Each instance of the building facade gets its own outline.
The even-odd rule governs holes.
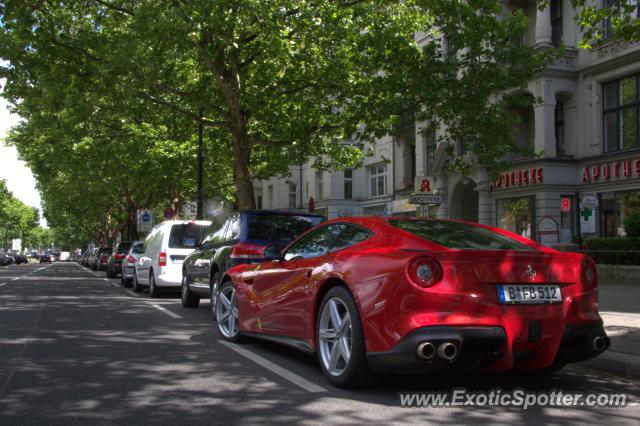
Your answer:
[[[407,131],[415,138],[385,137],[375,145],[375,156],[366,159],[362,168],[333,172],[317,172],[308,164],[289,167],[291,176],[257,183],[263,208],[308,209],[311,200],[316,210],[330,218],[353,215],[428,215],[432,217],[464,219],[501,227],[549,244],[575,242],[579,237],[624,235],[623,219],[640,208],[640,42],[605,41],[589,50],[576,48],[581,35],[574,19],[575,13],[568,0],[552,0],[545,10],[538,10],[535,0],[508,1],[508,7],[522,10],[529,17],[530,27],[522,42],[542,48],[564,44],[564,55],[528,84],[527,88],[513,96],[530,96],[539,101],[531,107],[517,111],[522,120],[515,132],[518,144],[544,154],[534,158],[512,157],[512,167],[493,181],[485,169],[478,167],[465,176],[447,171],[447,145],[454,144],[455,151],[464,156],[464,146],[443,139],[443,135],[429,131],[423,123],[411,124]],[[440,196],[441,203],[425,209],[409,204],[409,194],[420,189],[413,182],[429,178],[431,192]],[[428,43],[426,39],[417,34],[418,43]]]

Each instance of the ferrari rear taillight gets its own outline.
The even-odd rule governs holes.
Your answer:
[[[162,267],[166,266],[167,260],[167,256],[166,252],[160,252],[158,256],[158,263],[160,267]]]
[[[243,243],[239,243],[234,245],[231,251],[230,256],[231,259],[249,259],[260,258],[264,257],[264,246],[260,245],[251,244]]]
[[[136,261],[134,257],[130,255],[128,255],[126,259],[128,263],[134,264]]]
[[[443,269],[438,261],[430,257],[419,257],[410,262],[407,267],[407,273],[411,281],[415,284],[421,287],[431,287],[443,279]]]

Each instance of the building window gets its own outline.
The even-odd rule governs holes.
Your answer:
[[[436,133],[434,128],[430,127],[424,134],[425,152],[425,175],[429,176],[432,175],[434,162],[435,160],[437,140],[436,139]]]
[[[274,194],[273,185],[269,185],[267,189],[267,201],[268,207],[269,209],[273,209],[274,205]]]
[[[550,7],[551,18],[552,34],[552,44],[558,48],[561,44],[563,36],[563,20],[562,13],[563,15],[562,2],[564,0],[551,0]]]
[[[561,100],[557,100],[555,108],[554,119],[555,136],[556,144],[556,148],[557,156],[562,156],[566,155],[565,146],[565,137],[564,114],[564,102]]]
[[[345,169],[344,172],[344,199],[349,200],[353,199],[353,169]]]
[[[261,195],[260,194],[257,198],[257,209],[262,209],[262,200],[263,200]]]
[[[369,174],[370,190],[370,197],[376,197],[383,196],[387,194],[387,168],[386,164],[382,163],[368,167]]]
[[[638,109],[640,104],[638,101],[638,75],[629,77],[608,83],[603,85],[603,128],[604,152],[613,152],[621,150],[633,149],[638,147]]]
[[[533,201],[531,197],[522,197],[520,198],[496,200],[497,224],[498,227],[520,235],[526,238],[533,238],[531,225],[533,217],[532,210]]]
[[[296,208],[297,194],[297,187],[296,183],[290,182],[289,183],[289,207],[290,209],[294,209]]]
[[[323,198],[323,173],[322,171],[318,171],[315,175],[316,187],[316,201],[321,201]]]

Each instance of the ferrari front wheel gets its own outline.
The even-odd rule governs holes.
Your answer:
[[[236,342],[240,339],[239,326],[239,316],[237,307],[236,290],[231,282],[228,281],[223,284],[218,292],[215,307],[215,316],[218,329],[223,338],[228,341]]]
[[[349,388],[360,386],[366,383],[371,375],[365,357],[365,345],[360,316],[354,299],[347,289],[343,287],[334,287],[327,292],[320,306],[316,323],[317,348],[321,367],[326,378],[336,387]]]

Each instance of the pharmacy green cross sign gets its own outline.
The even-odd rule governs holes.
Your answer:
[[[592,210],[590,209],[584,208],[580,214],[586,222],[592,215]]]

